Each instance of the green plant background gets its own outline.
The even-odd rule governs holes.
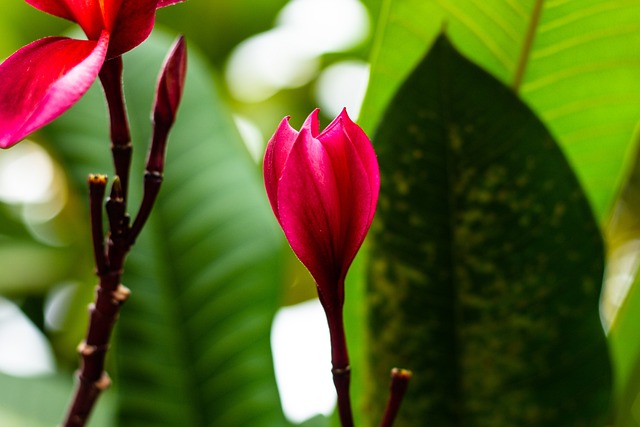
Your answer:
[[[604,313],[602,327],[597,299],[613,265],[638,253],[623,249],[639,235],[635,128],[640,117],[640,5],[637,1],[491,0],[366,0],[374,30],[367,42],[347,52],[323,57],[323,66],[344,58],[363,58],[371,63],[371,78],[359,122],[370,135],[378,152],[383,181],[379,210],[366,251],[360,254],[348,280],[346,309],[354,375],[353,394],[358,425],[376,425],[386,397],[388,370],[397,363],[415,373],[397,426],[640,425],[640,346],[637,339],[640,305],[636,266],[623,271],[633,283],[619,309]],[[190,51],[186,94],[169,147],[166,178],[158,206],[127,264],[125,282],[135,294],[124,308],[109,362],[115,385],[100,402],[90,426],[276,426],[285,425],[274,380],[268,333],[277,308],[313,297],[313,284],[287,248],[263,194],[260,169],[251,159],[230,116],[234,111],[252,117],[267,136],[285,114],[299,124],[314,106],[311,85],[283,92],[257,105],[232,100],[218,75],[234,46],[251,35],[269,29],[285,0],[211,2],[191,1],[159,11],[156,35],[125,58],[127,97],[135,145],[134,178],[138,176],[149,132],[149,112],[156,72],[175,33],[186,33]],[[36,237],[15,206],[0,203],[0,293],[18,304],[52,344],[59,373],[45,378],[0,378],[0,425],[51,426],[60,420],[72,388],[72,374],[78,363],[75,348],[86,328],[86,305],[92,298],[94,281],[86,223],[85,180],[88,173],[110,173],[106,113],[99,88],[94,87],[76,107],[32,138],[51,153],[66,178],[67,202],[62,212],[38,231],[54,234],[62,244],[52,245]],[[0,58],[34,39],[67,31],[69,24],[41,13],[20,0],[0,3]],[[62,332],[46,330],[42,310],[46,295],[62,281],[78,283]],[[335,420],[316,417],[307,426],[337,425]],[[132,207],[139,199],[139,181],[132,180]]]

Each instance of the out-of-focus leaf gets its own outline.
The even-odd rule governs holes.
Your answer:
[[[60,281],[68,277],[73,260],[68,257],[69,253],[63,249],[49,247],[29,240],[0,239],[0,271],[4,272],[0,276],[0,294],[14,296],[27,294],[42,293]]]
[[[640,425],[640,340],[638,340],[638,333],[640,322],[640,287],[638,283],[640,279],[636,278],[635,282],[630,288],[623,303],[618,312],[609,332],[609,339],[612,355],[615,362],[615,379],[617,403],[616,414],[616,427],[635,427]],[[636,252],[635,258],[636,264],[638,257]],[[635,274],[638,271],[636,265]]]
[[[237,0],[230,2],[187,1],[177,7],[164,8],[158,11],[158,21],[185,34],[191,40],[197,43],[204,51],[207,56],[217,65],[222,66],[229,53],[234,47],[245,39],[257,33],[270,29],[277,13],[287,2],[287,0],[262,0],[258,2],[251,0]]]
[[[329,427],[330,423],[330,419],[326,417],[321,415],[318,415],[314,417],[305,421],[304,423],[298,424],[298,427]]]
[[[502,0],[384,0],[382,4],[376,39],[372,51],[371,83],[360,121],[369,130],[374,127],[393,94],[421,57],[443,26],[462,52],[506,84],[514,87],[546,124],[567,156],[585,190],[598,219],[602,222],[611,209],[613,201],[627,174],[633,149],[632,137],[640,112],[640,3],[634,0],[586,0],[582,1]]]
[[[615,366],[616,427],[635,427],[640,425],[640,342],[638,338],[638,328],[640,324],[640,256],[640,232],[638,218],[640,198],[638,197],[640,174],[638,161],[617,206],[613,221],[609,225],[608,231],[609,251],[605,291],[603,295],[603,315],[609,327],[608,337]]]
[[[37,39],[48,36],[59,35],[67,28],[73,25],[71,22],[57,18],[38,10],[22,0],[5,0],[0,3],[0,61],[25,45]]]
[[[47,427],[58,425],[62,422],[68,400],[72,380],[70,375],[51,376],[28,378],[21,378],[0,374],[0,425],[10,427]],[[101,398],[92,417],[91,427],[109,427],[115,425],[113,415],[113,397],[112,392],[107,392]]]
[[[433,425],[567,426],[606,425],[611,381],[608,352],[598,314],[598,303],[603,267],[603,246],[597,226],[581,188],[553,138],[529,108],[505,86],[458,54],[442,36],[401,88],[387,110],[373,139],[380,161],[382,182],[379,208],[372,231],[369,303],[371,307],[370,343],[371,379],[370,415],[377,424],[387,393],[389,368],[397,366],[413,370],[414,375],[397,427]]]
[[[285,426],[275,382],[269,342],[270,324],[277,307],[280,287],[278,262],[282,239],[269,208],[258,171],[245,149],[211,82],[210,72],[194,50],[190,48],[187,82],[176,125],[170,139],[164,184],[150,220],[131,253],[123,281],[132,291],[132,296],[124,307],[119,321],[116,353],[118,398],[120,426]],[[102,95],[95,87],[77,106],[49,128],[59,142],[54,146],[65,160],[76,183],[81,186],[88,172],[109,173],[109,147]],[[125,57],[125,87],[131,121],[135,151],[131,193],[132,214],[140,198],[141,170],[149,136],[149,114],[157,72],[171,42],[165,37],[155,36]]]

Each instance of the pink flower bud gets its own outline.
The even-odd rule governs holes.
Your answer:
[[[182,96],[186,72],[186,47],[184,37],[180,36],[175,43],[164,63],[159,78],[154,105],[154,123],[170,127],[174,122],[177,110]]]
[[[162,174],[163,171],[168,134],[175,120],[176,115],[182,96],[186,72],[186,61],[187,55],[184,37],[180,36],[167,56],[161,70],[157,86],[153,110],[153,116],[154,128],[153,137],[147,161],[147,171]]]
[[[380,183],[378,163],[372,145],[365,133],[351,120],[344,109],[320,134],[318,130],[318,109],[307,118],[299,132],[290,126],[287,118],[283,119],[267,146],[264,163],[264,175],[266,190],[273,210],[293,250],[315,279],[320,299],[326,309],[341,309],[344,296],[344,282],[347,272],[369,229],[376,209]]]

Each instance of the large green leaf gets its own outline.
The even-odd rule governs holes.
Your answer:
[[[365,128],[372,129],[395,91],[421,57],[443,26],[462,52],[506,84],[513,87],[544,121],[566,154],[586,192],[597,217],[602,221],[611,208],[614,197],[627,172],[632,146],[632,135],[640,114],[640,12],[640,3],[635,0],[585,0],[581,1],[545,0],[382,0],[380,8],[380,18],[372,55],[371,84],[361,116]],[[368,0],[376,8],[380,0]]]
[[[458,54],[442,36],[397,93],[374,136],[382,177],[379,210],[372,229],[370,278],[371,412],[376,423],[387,392],[388,371],[393,365],[411,369],[415,374],[397,426],[598,426],[606,423],[611,379],[608,353],[598,314],[598,300],[603,269],[603,246],[596,222],[576,179],[552,137],[539,120],[508,88]]]
[[[269,209],[258,171],[245,149],[229,115],[210,81],[210,73],[194,50],[190,50],[187,83],[176,126],[171,136],[164,184],[150,221],[133,249],[125,269],[124,283],[132,289],[132,296],[123,309],[118,325],[118,338],[115,353],[120,426],[269,426],[285,424],[274,379],[269,340],[270,324],[277,307],[279,291],[277,262],[282,240]],[[81,185],[89,172],[106,172],[110,170],[104,102],[99,90],[92,90],[73,110],[49,128],[60,143],[56,145],[76,182]],[[166,37],[156,36],[125,57],[125,85],[135,145],[132,202],[138,201],[142,162],[147,148],[139,143],[149,139],[149,113],[157,72],[170,44]]]

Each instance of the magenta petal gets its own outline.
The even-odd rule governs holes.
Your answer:
[[[278,195],[277,202],[282,228],[293,250],[300,260],[309,270],[321,289],[336,283],[340,275],[340,262],[334,248],[334,228],[340,221],[340,196],[329,156],[318,139],[312,138],[308,129],[303,128],[291,151],[278,186]]]
[[[332,172],[336,177],[338,185],[340,219],[333,227],[336,250],[342,263],[342,274],[346,276],[346,272],[363,242],[371,223],[375,209],[375,204],[371,201],[377,198],[377,188],[373,191],[370,181],[369,172],[365,167],[357,150],[343,124],[343,119],[339,116],[338,120],[334,125],[329,133],[323,132],[318,138],[331,159]],[[367,138],[368,149],[374,156],[372,147]]]
[[[155,97],[154,104],[154,122],[158,125],[168,127],[172,126],[182,97],[186,73],[186,45],[184,37],[179,37],[173,46],[162,66]]]
[[[0,65],[0,133],[0,148],[6,148],[15,144],[32,132],[52,121],[73,105],[88,89],[96,78],[104,61],[108,43],[108,34],[104,33],[99,41],[86,41],[57,37],[45,38],[32,43],[19,50]]]
[[[266,191],[276,218],[280,221],[277,199],[278,199],[278,186],[281,175],[294,142],[298,136],[298,132],[289,125],[289,117],[285,117],[281,122],[274,134],[269,141],[266,150],[264,160],[264,178]]]
[[[334,139],[334,132],[339,138],[343,133],[347,135],[365,169],[368,178],[370,191],[373,196],[371,200],[369,223],[371,222],[375,213],[379,193],[380,181],[379,168],[376,155],[369,139],[362,129],[351,120],[344,108],[341,113],[325,129],[318,137],[322,141],[329,141]]]
[[[154,26],[156,10],[158,4],[158,0],[123,0],[118,12],[117,17],[113,17],[114,26],[111,35],[111,40],[107,57],[111,58],[127,52],[142,43],[150,34]]]
[[[366,172],[346,134],[336,137],[329,143],[311,137],[308,129],[303,128],[289,155],[278,186],[278,209],[280,213],[280,223],[293,250],[315,279],[324,302],[331,300],[340,303],[343,297],[342,285],[348,269],[362,243],[370,225],[370,208],[372,196]]]
[[[24,0],[29,4],[34,7],[42,11],[58,17],[59,17],[73,21],[75,21],[74,15],[68,8],[66,2],[58,0]]]
[[[178,3],[186,1],[184,0],[158,0],[157,8],[159,8],[169,6]]]
[[[319,109],[316,108],[307,118],[301,127],[309,129],[312,137],[317,137],[319,133],[319,118],[318,120]]]

